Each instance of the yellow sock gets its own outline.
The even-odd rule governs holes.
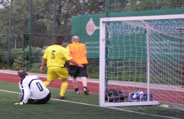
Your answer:
[[[64,81],[65,82],[62,82],[60,89],[60,96],[64,96],[65,93],[68,86],[68,82]]]
[[[46,86],[46,87],[50,85],[50,82],[46,81],[42,83]]]

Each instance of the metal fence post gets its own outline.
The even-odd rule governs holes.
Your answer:
[[[85,0],[83,0],[82,3],[82,15],[85,15]]]
[[[32,69],[31,68],[31,65],[32,61],[31,57],[32,53],[31,55],[32,50],[31,52],[32,40],[32,0],[29,0],[29,16],[30,14],[29,23],[29,69],[28,70]]]
[[[156,6],[157,0],[153,0],[153,10],[156,10],[157,8],[157,4]]]
[[[24,53],[25,55],[24,44],[24,34],[22,34],[22,68],[25,69],[25,65],[24,67],[25,62],[24,61],[25,57]]]
[[[56,35],[56,0],[53,0],[54,4],[53,5],[53,17],[54,15],[53,24],[53,42],[54,42]]]
[[[12,6],[13,0],[12,0],[10,5],[9,18],[9,34],[8,38],[9,36],[8,41],[8,68],[12,67],[10,65],[10,58],[11,52],[10,54],[11,50],[11,46],[12,32]]]

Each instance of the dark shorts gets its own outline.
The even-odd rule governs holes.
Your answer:
[[[75,78],[78,77],[88,77],[87,68],[87,64],[83,64],[84,67],[83,68],[73,65],[69,65],[69,75]]]
[[[41,99],[30,99],[28,100],[28,104],[45,104],[46,103],[50,100],[51,94],[50,92],[45,98]]]

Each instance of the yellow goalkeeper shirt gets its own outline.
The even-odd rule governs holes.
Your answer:
[[[72,58],[69,54],[67,50],[63,47],[59,45],[51,45],[53,46],[49,46],[46,50],[43,56],[44,59],[47,59],[47,67],[64,67],[65,62],[71,60]]]

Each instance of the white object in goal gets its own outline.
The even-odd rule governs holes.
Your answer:
[[[166,15],[146,16],[124,17],[119,17],[101,18],[100,22],[100,77],[99,100],[100,106],[125,106],[148,105],[156,105],[160,102],[179,104],[184,105],[184,101],[182,101],[184,97],[183,84],[183,49],[184,45],[182,42],[184,39],[182,36],[182,31],[176,29],[180,29],[184,27],[184,14],[176,14],[172,15]],[[122,91],[128,98],[121,101],[109,101],[105,94],[107,89],[114,89]],[[134,101],[130,100],[130,94],[137,89],[145,93],[147,98],[143,100]]]

